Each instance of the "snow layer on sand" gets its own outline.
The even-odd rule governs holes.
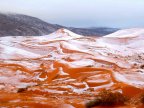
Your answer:
[[[113,37],[122,38],[135,37],[144,36],[144,29],[140,28],[134,28],[130,29],[120,30],[114,33],[104,36],[105,37]]]

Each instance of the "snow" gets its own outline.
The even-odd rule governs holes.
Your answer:
[[[18,88],[24,88],[29,87],[32,85],[37,85],[34,83],[26,83],[21,81],[24,79],[28,80],[32,77],[30,73],[35,76],[32,79],[45,82],[48,79],[52,79],[52,83],[57,84],[63,84],[58,86],[62,88],[62,90],[55,89],[49,88],[42,90],[44,92],[61,94],[65,93],[69,90],[74,93],[80,94],[88,91],[90,86],[86,83],[95,83],[93,82],[99,83],[108,82],[103,79],[103,75],[100,73],[108,75],[108,78],[111,77],[115,78],[118,82],[126,83],[126,84],[141,88],[144,87],[144,74],[139,72],[130,70],[133,65],[130,65],[134,62],[140,64],[143,59],[139,60],[144,56],[136,57],[130,55],[135,54],[139,56],[138,54],[144,53],[143,47],[144,45],[144,29],[131,29],[121,30],[117,32],[103,37],[97,38],[81,38],[82,36],[65,29],[61,29],[49,35],[43,36],[21,37],[6,37],[0,38],[0,55],[1,59],[11,59],[16,58],[20,59],[19,61],[11,61],[11,63],[17,63],[17,64],[31,68],[29,73],[25,75],[23,74],[24,72],[19,70],[16,74],[8,74],[14,76],[5,77],[3,74],[0,78],[0,82],[8,84],[14,85]],[[112,80],[106,84],[102,84],[92,88],[95,90],[102,88],[107,88],[113,86],[113,80]],[[84,67],[89,68],[81,74],[77,73],[77,70]],[[70,84],[76,81],[82,81],[80,84],[84,85],[84,87],[79,87],[79,82],[75,84],[76,86]],[[47,76],[40,78],[41,72],[45,70]],[[28,58],[29,60],[22,61],[21,62],[21,58]],[[6,74],[10,71],[5,72],[5,68],[1,72],[2,74],[7,73]],[[99,73],[102,79],[98,78],[97,78],[92,75],[98,76]],[[103,68],[109,71],[98,71]],[[35,61],[31,60],[31,58],[39,58]],[[59,68],[59,72],[53,71],[51,71]],[[41,64],[44,64],[44,66],[40,71]],[[116,72],[120,71],[120,67],[122,67],[122,72]],[[112,74],[107,73],[112,70]],[[99,68],[98,70],[94,71],[92,70]],[[0,86],[0,89],[3,89],[3,86]],[[15,71],[12,67],[12,72]],[[55,40],[61,40],[56,42]],[[38,53],[42,51],[44,53]],[[62,86],[66,87],[63,89]],[[45,54],[45,49],[47,51]],[[32,90],[36,88],[31,88]],[[1,60],[2,62],[5,60]],[[72,68],[72,70],[68,70]],[[35,70],[37,71],[30,71]],[[80,38],[82,39],[76,39]],[[74,72],[74,74],[71,73]]]
[[[144,87],[144,81],[143,77],[144,79],[144,75],[142,72],[141,74],[133,72],[125,74],[123,73],[115,72],[113,73],[114,77],[118,80],[117,81],[123,82],[130,85],[135,86],[139,88],[143,87],[142,88]]]
[[[40,55],[36,54],[33,53],[25,50],[14,47],[4,45],[0,44],[0,46],[3,50],[0,55],[2,57],[0,58],[7,59],[12,59],[14,55],[18,55],[22,57],[29,58],[33,58],[40,57]]]
[[[78,38],[82,37],[82,36],[72,32],[66,29],[64,29],[62,30],[70,36],[74,38]]]
[[[95,61],[94,61],[90,59],[82,59],[80,60],[71,62],[71,64],[70,62],[71,67],[77,68],[75,67],[80,67],[93,66],[95,65]]]
[[[76,34],[66,29],[60,29],[53,33],[49,35],[41,36],[23,37],[25,36],[19,37],[20,36],[10,37],[12,36],[6,37],[1,37],[0,40],[0,48],[2,51],[0,55],[3,58],[10,58],[15,55],[19,57],[25,57],[34,58],[41,57],[41,55],[26,50],[20,47],[17,47],[16,44],[22,43],[28,40],[28,43],[25,44],[29,45],[29,42],[33,42],[30,45],[36,46],[35,45],[39,46],[39,43],[42,42],[46,42],[59,40],[63,40],[65,41],[61,41],[60,44],[63,48],[68,49],[75,51],[87,53],[88,52],[90,52],[88,48],[90,47],[88,46],[95,46],[99,47],[104,48],[109,52],[113,53],[114,54],[119,52],[120,55],[123,52],[124,55],[128,54],[127,55],[134,53],[134,50],[131,49],[137,49],[138,52],[140,52],[144,53],[144,50],[142,50],[144,45],[144,29],[140,28],[132,28],[134,29],[130,29],[120,30],[116,32],[109,35],[107,35],[102,38],[97,38],[96,41],[92,42],[82,42],[77,40],[73,40],[71,39],[75,39],[83,37],[83,36]],[[128,41],[122,41],[118,39],[123,39],[127,38],[129,37]],[[130,38],[130,37],[134,37],[135,38]],[[117,39],[116,41],[114,40]]]
[[[104,36],[105,37],[113,37],[122,38],[133,37],[144,36],[144,29],[142,28],[131,28],[133,29],[128,29],[120,30],[114,33]]]
[[[60,29],[55,32],[48,35],[38,37],[38,39],[43,40],[48,40],[46,39],[53,40],[67,40],[77,38],[84,37],[81,35],[79,35],[72,32],[66,29]]]

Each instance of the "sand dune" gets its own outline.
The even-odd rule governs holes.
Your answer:
[[[64,29],[61,29],[49,35],[37,37],[1,37],[0,40],[0,99],[0,106],[7,107],[7,106],[14,107],[20,107],[25,106],[38,108],[41,107],[45,107],[49,108],[53,107],[72,108],[83,108],[85,103],[89,100],[93,99],[97,93],[104,89],[109,89],[113,91],[118,91],[126,95],[133,97],[144,91],[144,34],[144,29],[132,29],[122,30],[112,34],[103,37],[95,38],[78,35],[68,30]]]

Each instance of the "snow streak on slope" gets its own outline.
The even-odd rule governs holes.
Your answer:
[[[6,103],[0,103],[0,106],[7,107],[7,106],[14,107],[27,105],[29,107],[57,107],[61,105],[71,107],[75,107],[84,108],[84,102],[92,98],[100,91],[104,89],[109,89],[113,91],[119,91],[125,94],[129,93],[131,97],[133,93],[134,94],[138,94],[144,90],[144,49],[144,42],[143,29],[134,29],[119,31],[116,33],[106,36],[98,38],[86,37],[73,33],[65,29],[61,29],[49,35],[38,37],[4,37],[0,38],[0,92],[1,94],[0,101],[4,101]],[[132,32],[132,35],[129,33]],[[117,35],[119,32],[119,36]],[[6,97],[8,96],[12,98]]]

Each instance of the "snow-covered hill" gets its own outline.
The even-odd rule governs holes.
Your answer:
[[[106,37],[113,37],[122,38],[126,38],[131,37],[129,38],[135,37],[144,36],[144,28],[134,28],[130,29],[120,30],[116,32],[105,36]]]

